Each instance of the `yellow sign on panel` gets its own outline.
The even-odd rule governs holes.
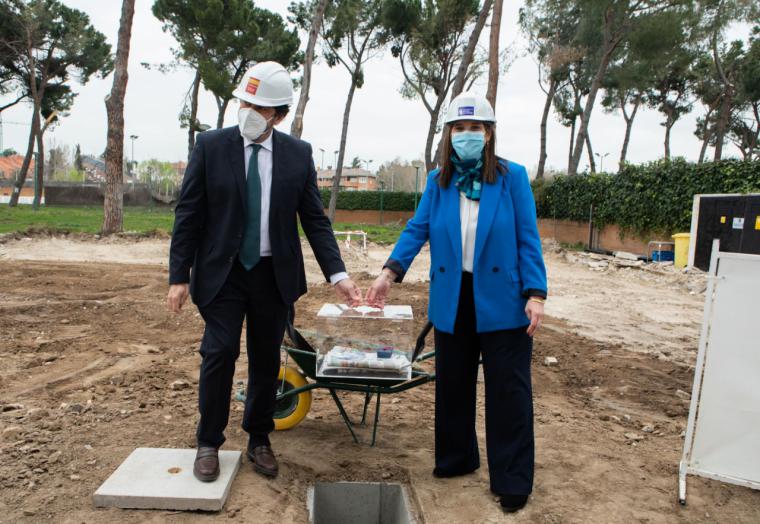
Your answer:
[[[720,220],[721,224],[725,224],[726,223],[726,219],[727,217],[725,216],[721,216]]]
[[[760,216],[757,216],[756,219],[755,228],[756,230],[760,230]]]

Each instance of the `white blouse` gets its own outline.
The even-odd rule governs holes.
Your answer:
[[[479,210],[479,201],[469,199],[460,191],[460,217],[461,229],[462,251],[462,267],[463,271],[472,273],[475,247],[476,234]]]

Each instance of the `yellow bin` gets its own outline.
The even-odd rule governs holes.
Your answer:
[[[675,243],[674,264],[676,268],[683,268],[687,266],[689,254],[690,233],[679,233],[672,235]]]

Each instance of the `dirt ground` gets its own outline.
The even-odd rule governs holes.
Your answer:
[[[444,480],[433,479],[433,385],[428,385],[384,399],[377,447],[353,443],[327,392],[317,389],[309,416],[294,429],[272,435],[282,468],[277,480],[264,480],[245,461],[234,483],[225,511],[216,514],[94,509],[91,495],[135,447],[194,447],[201,319],[192,306],[176,317],[164,311],[166,238],[109,241],[77,238],[6,239],[0,246],[0,417],[0,522],[201,522],[221,520],[244,522],[306,522],[306,490],[315,480],[353,480],[406,483],[416,509],[427,523],[536,522],[540,523],[631,522],[760,522],[760,492],[690,476],[688,506],[679,508],[676,500],[677,468],[681,453],[701,317],[703,277],[672,271],[598,265],[598,261],[546,246],[551,295],[546,324],[535,340],[534,361],[537,461],[535,489],[529,505],[515,516],[504,516],[488,489],[481,383],[478,429],[483,460],[482,468],[470,476]],[[427,256],[423,252],[407,282],[394,288],[392,302],[413,305],[417,330],[425,323]],[[310,293],[298,303],[299,327],[309,328],[318,306],[335,298],[309,258]],[[389,249],[372,245],[368,253],[343,248],[351,274],[366,288]],[[243,405],[234,401],[225,449],[244,449],[246,438],[240,426]],[[357,393],[342,396],[351,415],[360,415],[363,397]],[[246,359],[241,355],[235,380],[244,380]],[[546,355],[558,358],[556,366],[543,366]],[[369,440],[370,428],[363,428],[359,437]]]

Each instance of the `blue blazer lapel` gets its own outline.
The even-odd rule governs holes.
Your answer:
[[[477,263],[482,252],[487,238],[490,232],[499,203],[499,199],[504,181],[505,177],[497,174],[497,178],[496,182],[492,184],[484,183],[479,206],[475,248],[473,264],[477,268]]]
[[[446,224],[449,237],[452,243],[453,251],[458,262],[461,268],[462,256],[461,223],[460,212],[459,191],[453,180],[452,180],[447,188],[442,191],[444,198]]]
[[[236,183],[241,201],[242,207],[245,211],[247,208],[246,191],[246,181],[243,137],[240,134],[236,126],[235,128],[230,128],[229,137],[229,153],[228,157],[230,161],[232,173]]]

